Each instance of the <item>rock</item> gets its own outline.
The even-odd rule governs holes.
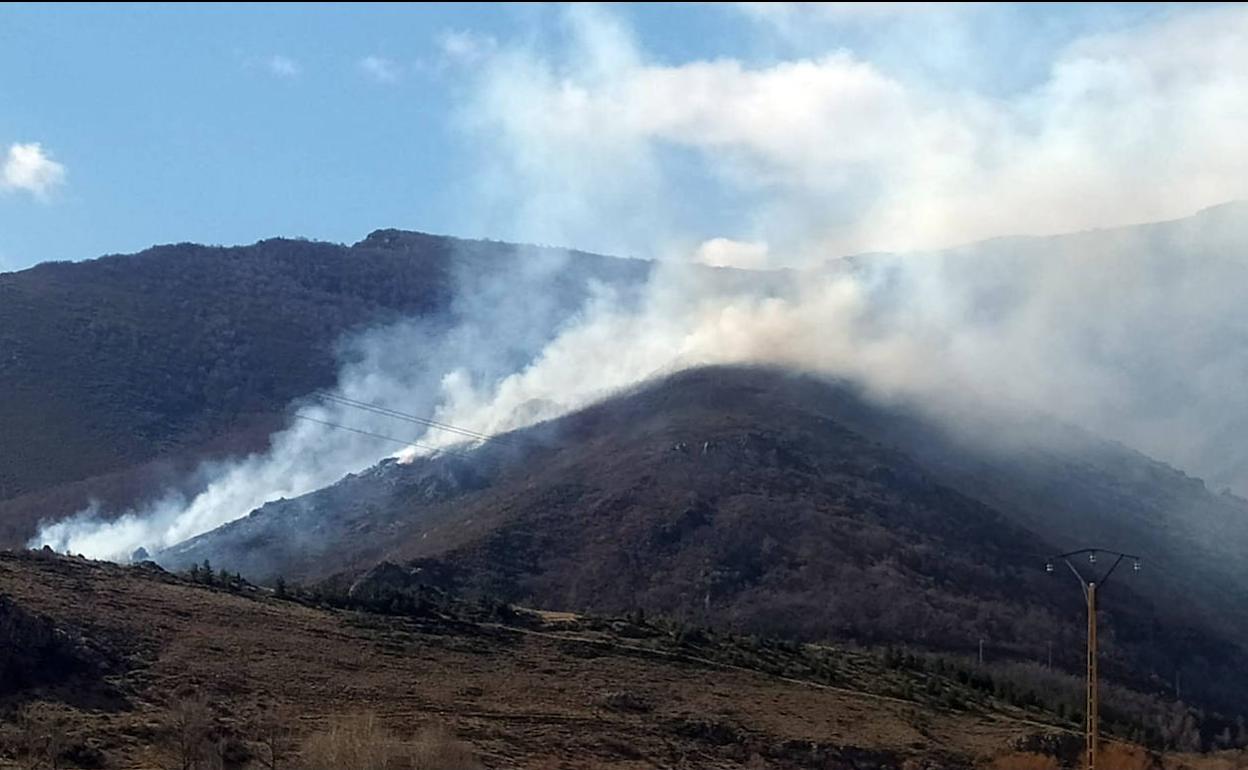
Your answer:
[[[372,568],[354,582],[348,590],[348,596],[353,600],[364,602],[373,602],[407,590],[413,583],[413,576],[410,570],[388,561],[383,561]]]
[[[113,662],[74,631],[60,627],[49,619],[26,609],[7,597],[0,596],[0,692],[12,692],[39,684],[60,681],[77,673],[110,670]]]

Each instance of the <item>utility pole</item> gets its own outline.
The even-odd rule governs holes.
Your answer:
[[[1109,578],[1124,559],[1132,559],[1134,572],[1140,570],[1140,560],[1138,556],[1102,549],[1084,549],[1056,555],[1046,563],[1046,572],[1054,572],[1054,562],[1060,559],[1067,565],[1079,581],[1085,597],[1087,608],[1087,664],[1085,730],[1085,770],[1096,770],[1099,741],[1099,705],[1097,655],[1097,603],[1098,591],[1103,590]],[[1098,580],[1094,575],[1098,553],[1117,558]],[[1080,571],[1070,559],[1087,555],[1089,577]]]

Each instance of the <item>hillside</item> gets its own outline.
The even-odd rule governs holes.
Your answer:
[[[105,517],[162,497],[192,497],[206,482],[196,470],[205,459],[237,460],[268,445],[273,432],[288,427],[284,409],[317,388],[335,385],[365,332],[403,320],[419,328],[401,357],[410,370],[428,366],[439,344],[455,348],[460,361],[489,361],[493,380],[531,363],[563,322],[575,317],[596,286],[639,287],[652,264],[568,251],[383,230],[352,246],[277,239],[231,249],[182,244],[84,262],[47,264],[0,278],[0,544],[25,544],[40,519],[61,519],[96,502]],[[1237,395],[1248,371],[1245,306],[1237,288],[1247,281],[1248,203],[1219,206],[1181,220],[1049,237],[1000,238],[931,254],[873,255],[831,260],[824,275],[711,270],[658,286],[665,297],[706,296],[714,272],[755,297],[773,290],[799,303],[807,284],[853,274],[869,298],[866,333],[932,339],[935,356],[919,366],[987,382],[991,402],[1005,394],[1034,397],[1031,408],[1061,417],[1207,479],[1216,489],[1248,490],[1248,466],[1239,439],[1248,420]],[[1170,535],[1200,537],[1222,560],[1239,552],[1235,500],[1208,505],[1202,490],[1183,491],[1162,472],[1156,500],[1129,493],[1120,502],[1154,509],[1150,518],[1192,503],[1220,524],[1188,533],[1171,522],[1139,550],[1170,552]],[[1004,511],[1035,497],[1010,493],[1010,485],[1037,481],[1017,473],[1004,483],[996,466],[969,495]],[[1118,493],[1091,483],[1087,494],[1065,502],[1060,515],[1071,540],[1084,540],[1080,509]],[[447,340],[446,329],[466,321],[483,324],[475,345]],[[1061,452],[1048,452],[1041,480],[1062,464]],[[1179,577],[1198,583],[1207,566],[1192,571],[1188,557]],[[335,469],[327,478],[362,467],[379,455]],[[1045,508],[1027,511],[1027,527],[1050,514]],[[422,382],[407,395],[419,402],[430,389]],[[511,334],[498,350],[479,348]],[[410,405],[424,414],[434,404]]]
[[[54,755],[62,767],[146,768],[178,764],[188,738],[230,767],[268,767],[277,749],[284,767],[315,767],[319,738],[354,714],[376,715],[372,733],[401,768],[429,747],[430,728],[443,746],[457,740],[456,763],[434,765],[442,770],[491,769],[694,767],[833,770],[883,768],[1048,767],[1073,762],[1079,745],[1069,722],[1010,689],[995,695],[991,677],[951,660],[922,661],[847,649],[816,648],[724,635],[693,634],[640,620],[610,620],[482,607],[431,594],[424,607],[389,615],[338,608],[306,599],[282,598],[244,583],[205,585],[146,565],[127,567],[43,554],[0,552],[0,586],[7,622],[0,624],[0,677],[11,672],[14,650],[38,661],[38,677],[7,680],[0,692],[0,766],[25,767]],[[1127,770],[1223,767],[1196,757],[1163,759],[1114,741],[1105,750]],[[54,734],[53,744],[27,738]]]
[[[158,489],[194,485],[190,471],[204,458],[235,456],[264,448],[290,400],[335,383],[341,363],[335,347],[347,334],[406,318],[424,318],[436,328],[456,322],[456,291],[471,276],[504,274],[533,259],[556,262],[540,284],[543,299],[563,315],[583,302],[589,278],[615,283],[637,282],[648,273],[648,263],[579,253],[392,231],[378,231],[351,247],[283,238],[230,248],[177,244],[77,263],[49,263],[16,273],[0,274],[0,476],[0,544],[23,544],[39,518],[72,513],[94,498],[108,509],[123,508]]]
[[[1135,460],[1115,475],[1103,461],[1072,491],[1060,476],[1014,489],[1034,507],[988,507],[974,493],[994,488],[967,472],[990,457],[1009,466],[1005,452],[974,453],[935,424],[905,410],[876,404],[850,386],[769,369],[709,368],[676,374],[552,422],[506,436],[466,456],[452,455],[401,464],[391,461],[300,499],[271,502],[250,515],[157,555],[174,568],[205,560],[259,579],[319,580],[340,571],[355,576],[380,561],[411,562],[439,586],[487,593],[538,607],[620,613],[638,608],[737,630],[869,643],[899,642],[968,653],[983,639],[994,655],[1040,661],[1051,642],[1063,666],[1080,666],[1082,602],[1068,576],[1047,576],[1040,567],[1058,547],[1056,535],[1080,538],[1115,526],[1128,546],[1154,530],[1157,520],[1123,518],[1116,504],[1083,510],[1088,526],[1071,532],[1028,518],[1047,498],[1073,505],[1094,500],[1097,490],[1117,489],[1119,495],[1150,494],[1169,479],[1190,490],[1186,477],[1119,449],[1116,457]],[[1208,608],[1241,608],[1241,595],[1227,592],[1238,573],[1210,568],[1211,580],[1187,603],[1176,602],[1190,584],[1155,577],[1147,582],[1120,575],[1108,621],[1106,671],[1146,689],[1166,690],[1178,666],[1213,703],[1238,703],[1241,621]],[[914,457],[943,452],[947,466],[922,464]],[[1017,463],[1038,473],[1047,470],[1020,452]]]

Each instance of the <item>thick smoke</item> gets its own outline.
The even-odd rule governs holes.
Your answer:
[[[771,363],[855,379],[884,399],[903,399],[938,412],[957,412],[971,405],[980,412],[1047,414],[1086,427],[1238,491],[1248,491],[1248,450],[1237,440],[1248,426],[1248,406],[1240,393],[1248,375],[1248,310],[1240,290],[1248,279],[1248,204],[1232,204],[1172,223],[1047,238],[1001,239],[943,253],[876,255],[832,262],[824,268],[772,274],[766,291],[727,289],[698,268],[670,266],[656,272],[639,308],[620,309],[604,301],[550,343],[530,365],[500,381],[475,388],[457,377],[446,380],[437,419],[487,432],[505,429],[587,403],[638,379],[687,366],[715,363]],[[551,407],[537,413],[523,407],[536,402]]]
[[[345,345],[340,393],[491,434],[571,410],[648,377],[702,363],[769,362],[856,379],[879,396],[947,410],[1038,412],[1075,422],[1234,488],[1248,492],[1248,452],[1236,440],[1248,426],[1242,383],[1248,380],[1248,308],[1240,295],[1248,277],[1248,206],[1225,206],[1176,222],[1052,237],[1000,238],[953,249],[949,245],[1014,233],[1052,233],[1186,216],[1205,206],[1248,195],[1248,152],[1237,133],[1248,113],[1247,9],[1233,7],[1191,11],[1139,28],[1073,41],[1058,53],[1045,80],[1003,97],[914,86],[846,50],[756,66],[727,58],[674,65],[652,63],[627,26],[598,8],[566,11],[568,47],[552,54],[459,35],[447,54],[458,59],[472,99],[463,107],[462,126],[480,149],[481,193],[472,227],[523,240],[566,243],[663,257],[643,284],[601,284],[584,277],[574,302],[551,286],[574,266],[540,251],[506,274],[464,275],[452,324],[413,322],[367,334]],[[120,557],[138,546],[161,548],[240,516],[266,501],[320,487],[393,451],[373,439],[297,422],[275,438],[271,452],[214,468],[208,489],[191,500],[169,499],[109,522],[91,511],[44,529],[35,542],[90,555]],[[749,212],[729,233],[683,227],[690,190],[709,191],[697,201]],[[306,414],[394,436],[405,426],[367,413],[321,406]],[[460,439],[433,431],[407,437],[436,448]],[[750,275],[705,265],[793,268]],[[847,253],[917,248],[923,251],[842,258]]]
[[[1248,312],[1239,294],[1248,276],[1248,206],[1220,207],[1183,222],[1051,238],[1009,238],[956,247],[991,236],[1062,233],[1179,218],[1248,194],[1248,149],[1238,137],[1248,110],[1248,9],[1238,6],[1185,10],[1064,42],[1039,77],[1002,93],[950,88],[870,60],[870,51],[830,49],[789,58],[774,52],[760,65],[725,57],[673,64],[649,55],[622,19],[599,8],[574,7],[565,14],[567,46],[536,48],[479,45],[464,74],[476,85],[463,122],[481,140],[481,201],[496,203],[492,231],[667,256],[639,313],[620,312],[606,302],[547,348],[532,364],[498,384],[454,385],[440,408],[441,419],[492,428],[510,424],[517,405],[534,401],[574,405],[635,379],[676,366],[729,361],[768,361],[856,377],[880,393],[926,403],[1035,411],[1078,423],[1239,491],[1248,493],[1248,453],[1236,440],[1248,423],[1240,385],[1248,371]],[[1033,27],[993,28],[989,47],[977,8],[907,15],[903,26],[925,61],[942,60],[941,41],[1018,52],[1038,34]],[[684,263],[753,267],[794,267],[782,291],[722,293]],[[699,204],[745,213],[730,229],[689,236],[692,226],[675,221],[692,189]],[[784,24],[837,37],[840,9],[781,8]],[[843,254],[871,254],[839,263]]]

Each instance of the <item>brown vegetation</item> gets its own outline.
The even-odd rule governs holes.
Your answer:
[[[743,767],[756,756],[773,768],[841,768],[868,756],[884,764],[918,756],[950,768],[1003,750],[1040,715],[985,698],[952,711],[920,694],[911,700],[896,697],[911,676],[864,652],[801,649],[777,643],[750,642],[620,621],[566,620],[502,627],[473,602],[458,616],[449,604],[420,619],[317,608],[196,583],[154,570],[0,552],[0,589],[18,603],[111,649],[126,662],[120,671],[76,678],[71,687],[33,685],[0,695],[0,715],[29,703],[44,703],[65,717],[66,733],[84,758],[94,751],[98,765],[153,768],[298,767],[315,755],[383,761],[397,770],[448,762],[470,769],[476,756],[486,768],[587,767]],[[392,749],[382,758],[359,751],[361,735],[381,736],[368,742]],[[26,755],[9,750],[12,763]]]

